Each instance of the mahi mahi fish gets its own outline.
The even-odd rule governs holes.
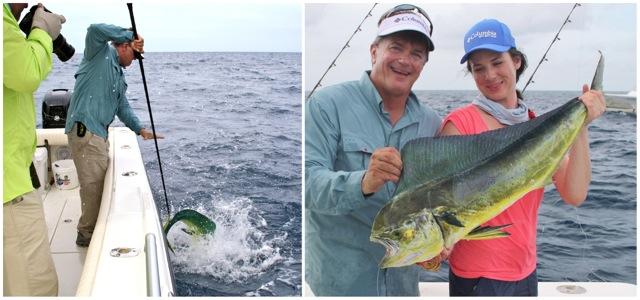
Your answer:
[[[552,176],[586,121],[587,109],[577,97],[562,106],[529,121],[476,135],[420,138],[408,142],[401,151],[404,168],[397,188],[391,201],[380,210],[374,220],[369,240],[382,244],[387,251],[380,263],[381,268],[398,267],[429,261],[425,268],[436,271],[440,268],[440,252],[452,249],[455,243],[462,239],[475,240],[509,236],[502,229],[510,224],[493,227],[481,225],[499,214],[531,190],[541,188],[550,183]],[[599,63],[592,87],[601,87],[603,65]]]
[[[180,221],[187,225],[190,234],[201,235],[213,234],[216,229],[216,224],[207,217],[198,212],[194,210],[189,209],[185,209],[180,211],[173,216],[164,226],[165,234],[167,234],[171,227],[176,223]]]
[[[189,209],[185,209],[176,213],[163,227],[165,235],[166,236],[173,225],[180,221],[186,225],[188,229],[182,229],[188,234],[196,236],[213,235],[216,229],[216,224],[210,219],[204,215],[194,210]],[[175,253],[171,244],[167,240],[167,244],[170,250]]]

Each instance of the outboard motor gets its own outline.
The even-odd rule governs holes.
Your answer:
[[[65,128],[67,113],[71,98],[71,93],[66,89],[55,89],[46,93],[42,105],[42,128]]]

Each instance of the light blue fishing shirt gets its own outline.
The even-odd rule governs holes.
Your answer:
[[[369,241],[372,223],[376,213],[391,199],[396,185],[388,181],[377,193],[365,198],[361,191],[361,180],[368,166],[371,155],[375,150],[384,147],[394,147],[399,150],[409,140],[420,137],[435,136],[442,119],[430,108],[420,103],[414,93],[410,94],[402,118],[392,127],[389,113],[384,110],[382,99],[370,79],[368,71],[358,80],[327,87],[316,92],[306,104],[305,121],[305,263],[306,281],[316,295],[418,295],[419,267],[413,266],[399,268],[379,269],[378,265],[385,252],[383,246]]]
[[[70,105],[68,111],[65,132],[69,134],[75,122],[82,122],[89,131],[106,139],[108,134],[108,128],[116,116],[129,128],[138,135],[142,126],[130,106],[126,97],[127,85],[122,67],[120,66],[116,49],[108,43],[112,41],[120,43],[132,41],[133,35],[132,31],[117,26],[105,24],[91,24],[87,31],[85,45],[84,56],[75,75],[76,81]]]

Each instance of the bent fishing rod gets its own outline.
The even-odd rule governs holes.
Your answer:
[[[143,54],[134,50],[135,56],[138,59],[141,73],[147,105],[149,113],[155,147],[157,156],[163,189],[166,207],[168,216],[172,215],[171,214],[170,208],[167,195],[164,177],[163,172],[162,165],[160,157],[158,144],[155,127],[153,119],[151,106],[149,96],[144,69],[143,62]],[[133,12],[132,3],[127,3],[128,10],[130,16],[133,33],[133,40],[137,39],[138,36]]]
[[[559,35],[562,30],[566,24],[571,22],[570,17],[576,7],[581,6],[581,4],[577,3],[575,3],[572,8],[568,15],[549,45],[536,67],[527,81],[521,93],[524,94],[525,91],[527,87],[530,83],[536,82],[532,80],[536,72],[540,66],[544,61],[549,61],[546,57],[549,51],[556,41],[560,40]]]
[[[306,99],[309,99],[316,89],[321,86],[321,83],[326,74],[328,73],[330,69],[336,66],[336,62],[338,58],[346,48],[350,47],[349,42],[352,40],[356,33],[362,30],[361,27],[364,22],[367,18],[372,16],[371,12],[372,12],[375,7],[379,3],[374,3],[374,4],[367,14],[365,16],[361,22],[356,28],[353,33],[339,52],[327,68],[326,70],[316,84],[309,94]]]

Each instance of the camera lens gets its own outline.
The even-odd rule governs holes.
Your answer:
[[[66,40],[61,33],[53,42],[53,53],[55,53],[62,62],[66,62],[68,60],[73,56],[75,52],[75,48],[66,42]]]

